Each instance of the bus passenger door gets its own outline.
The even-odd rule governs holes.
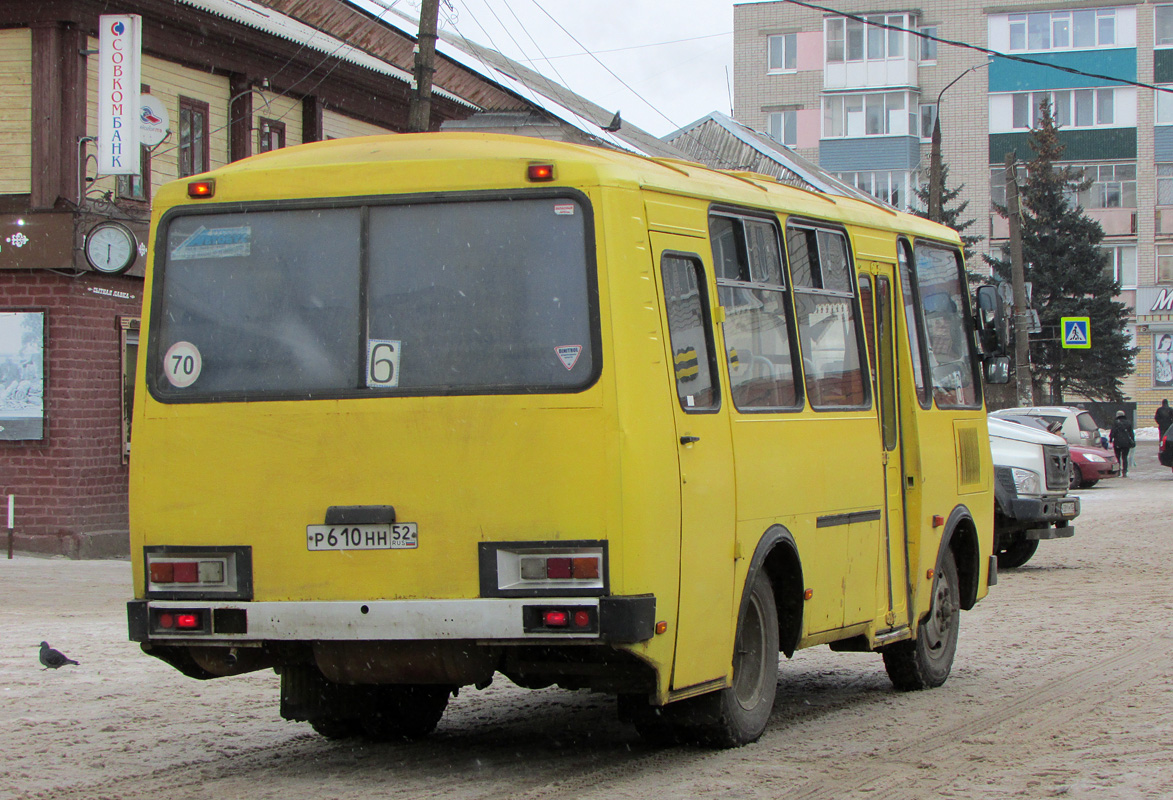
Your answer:
[[[886,629],[901,628],[908,626],[907,585],[907,558],[905,528],[903,477],[903,456],[900,444],[900,425],[895,362],[894,298],[892,288],[892,265],[875,264],[883,273],[872,276],[861,276],[860,283],[862,305],[869,344],[875,396],[878,403],[884,464],[885,504],[883,527],[886,558],[882,559],[885,574],[881,576],[881,582],[886,585],[886,605],[877,610],[883,613]]]
[[[704,261],[697,253],[705,244],[704,240],[653,233],[652,238],[664,300],[667,356],[674,373],[674,412],[679,464],[681,525],[679,560],[679,596],[672,689],[677,690],[727,676],[731,669],[734,625],[734,476],[728,412],[723,408],[714,342],[711,303],[706,286]]]

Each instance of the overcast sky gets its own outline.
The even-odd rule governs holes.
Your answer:
[[[546,75],[604,108],[622,111],[622,118],[660,137],[714,111],[730,113],[733,29],[731,0],[441,0],[441,27],[490,47]],[[417,16],[419,0],[400,0],[398,8]]]

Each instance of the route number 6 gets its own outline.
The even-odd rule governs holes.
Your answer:
[[[373,388],[394,388],[399,386],[399,367],[401,344],[400,340],[373,340],[368,340],[368,349],[366,379],[367,386]]]

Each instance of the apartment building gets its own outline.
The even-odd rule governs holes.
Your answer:
[[[914,6],[882,0],[842,0],[825,9],[780,2],[747,2],[734,5],[734,111],[738,120],[775,138],[848,183],[902,209],[918,204],[914,191],[928,176],[930,139],[935,120],[940,114],[943,162],[949,166],[949,186],[965,184],[961,197],[978,224],[966,232],[986,237],[979,250],[998,253],[1009,232],[990,204],[1005,202],[1004,156],[1013,151],[1022,164],[1033,156],[1027,142],[1043,98],[1052,102],[1067,163],[1085,169],[1093,184],[1073,199],[1103,226],[1111,267],[1134,314],[1130,330],[1139,349],[1135,373],[1125,381],[1125,393],[1138,404],[1138,421],[1150,419],[1161,399],[1173,395],[1173,94],[1133,83],[1173,87],[1173,5],[1037,2],[994,5],[926,0]],[[976,45],[976,50],[934,39]],[[1002,55],[1028,57],[1028,64]]]

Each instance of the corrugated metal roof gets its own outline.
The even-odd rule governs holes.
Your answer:
[[[296,19],[248,0],[177,0],[183,4],[295,43],[317,52],[409,84],[414,82],[410,72],[367,53]],[[480,110],[479,106],[444,89],[435,87],[433,93],[473,110]],[[387,9],[380,9],[376,16],[387,16]]]
[[[769,137],[719,112],[713,113],[665,137],[679,148],[688,152],[690,156],[713,168],[748,170],[771,176],[784,183],[799,186],[807,186],[826,193],[860,200],[889,209],[893,207],[837,179],[810,161]]]

